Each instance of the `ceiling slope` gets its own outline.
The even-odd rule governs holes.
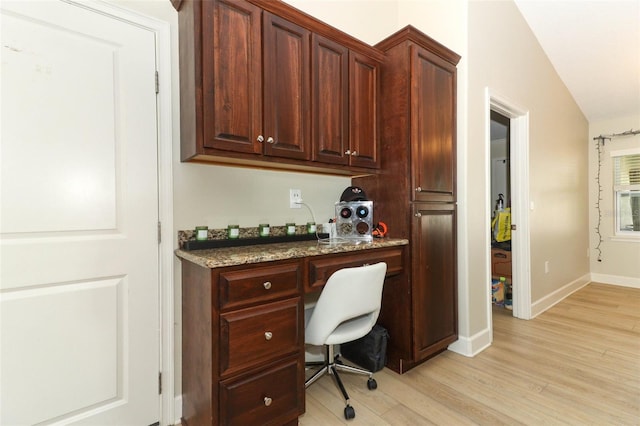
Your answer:
[[[558,73],[589,122],[632,115],[640,115],[640,0],[515,0],[516,4]]]

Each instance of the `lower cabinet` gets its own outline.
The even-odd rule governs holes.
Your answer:
[[[299,260],[242,266],[216,269],[207,268],[183,260],[182,297],[183,322],[182,326],[183,396],[183,424],[195,426],[208,425],[248,425],[252,424],[271,425],[295,424],[304,410],[304,315],[302,297],[302,265]]]
[[[416,361],[425,360],[445,350],[449,345],[457,340],[458,334],[456,268],[456,211],[454,203],[414,203],[414,216],[412,239],[412,292],[414,343],[413,356]]]
[[[384,261],[388,265],[384,291],[391,294],[400,289],[397,283],[402,281],[405,265],[404,246],[387,247],[305,257],[289,260],[264,262],[210,269],[183,259],[182,266],[182,361],[183,425],[195,426],[210,425],[295,425],[305,406],[304,333],[303,294],[321,291],[328,277],[336,270]],[[401,304],[395,308],[398,312],[404,310]]]
[[[301,414],[298,408],[304,393],[297,384],[304,380],[304,371],[300,367],[301,360],[297,356],[288,358],[266,367],[256,373],[250,373],[228,380],[220,381],[220,400],[221,418],[226,420],[222,424],[247,425],[281,425],[296,418]]]

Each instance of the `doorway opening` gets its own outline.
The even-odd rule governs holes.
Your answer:
[[[508,129],[509,142],[507,150],[509,160],[508,179],[509,205],[511,209],[511,260],[512,298],[513,316],[522,319],[531,319],[530,239],[529,222],[530,203],[529,198],[529,129],[529,119],[528,112],[524,109],[515,105],[509,101],[494,94],[488,87],[486,93],[486,133],[485,140],[487,157],[486,166],[487,189],[486,194],[486,212],[492,212],[496,204],[490,189],[491,173],[491,116],[494,111],[508,120],[502,119],[504,127],[508,121]],[[487,264],[489,268],[487,272],[487,310],[490,327],[492,329],[492,308],[491,293],[492,289],[491,250],[492,235],[491,227],[487,223]]]
[[[513,294],[511,234],[511,170],[510,147],[510,119],[496,111],[490,110],[490,161],[491,191],[491,277],[493,313],[497,309],[513,310]]]

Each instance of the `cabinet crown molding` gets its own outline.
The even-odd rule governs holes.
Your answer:
[[[461,56],[416,28],[411,25],[406,26],[395,33],[381,41],[374,46],[378,49],[385,51],[396,45],[407,41],[414,42],[453,65],[457,65],[461,58]]]

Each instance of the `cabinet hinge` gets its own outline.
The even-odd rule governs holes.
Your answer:
[[[162,231],[161,226],[161,222],[159,221],[157,225],[157,234],[158,244],[162,243],[161,242],[161,233]]]
[[[158,379],[158,393],[161,394],[162,394],[162,374],[163,373],[159,372]]]
[[[158,94],[159,92],[159,75],[158,71],[155,71],[155,93]]]

